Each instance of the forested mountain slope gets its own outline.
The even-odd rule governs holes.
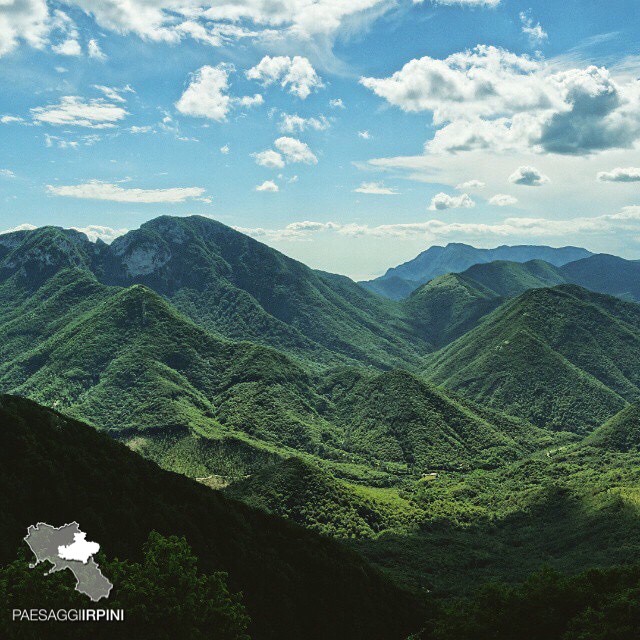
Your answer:
[[[636,399],[640,391],[640,306],[611,297],[593,293],[576,286],[565,285],[554,288],[531,290],[504,304],[487,317],[474,329],[430,357],[426,373],[431,380],[483,402],[548,428],[581,431],[590,430]]]
[[[400,308],[368,293],[348,278],[316,271],[220,223],[201,217],[176,218],[164,216],[143,224],[141,228],[116,239],[112,244],[93,243],[76,231],[49,227],[0,235],[0,283],[11,279],[19,286],[37,287],[62,269],[77,268],[92,272],[102,284],[125,286],[144,284],[174,303],[177,308],[205,328],[227,338],[251,341],[271,346],[318,363],[360,362],[380,366],[415,366],[430,347],[412,331]]]

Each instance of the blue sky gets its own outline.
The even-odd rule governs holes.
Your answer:
[[[0,6],[0,191],[0,230],[49,224],[78,228],[107,240],[160,214],[209,216],[240,229],[312,266],[361,278],[377,275],[433,244],[462,241],[481,246],[521,243],[582,246],[635,258],[640,257],[640,88],[639,13],[633,0],[518,1],[514,0],[303,0],[216,2],[212,0],[67,0],[13,0]]]

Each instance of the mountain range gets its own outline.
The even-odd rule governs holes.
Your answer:
[[[316,593],[292,579],[288,569],[280,584],[285,603],[277,606],[260,591],[265,582],[232,555],[244,552],[231,540],[266,549],[265,577],[276,569],[276,546],[297,535],[290,566],[319,571],[334,560],[372,578],[370,585],[328,566],[326,575],[354,583],[353,598],[384,593],[405,612],[385,638],[419,628],[415,618],[426,615],[404,588],[423,600],[449,598],[486,579],[519,580],[546,563],[567,571],[614,565],[640,548],[640,534],[635,523],[640,385],[640,290],[637,285],[640,263],[572,248],[499,247],[500,261],[485,250],[434,248],[442,269],[459,253],[462,270],[435,275],[401,300],[385,299],[342,276],[316,271],[220,223],[202,217],[174,218],[163,216],[108,244],[90,241],[80,232],[51,227],[0,235],[0,393],[13,394],[0,400],[8,447],[23,452],[21,464],[8,455],[5,495],[24,495],[26,506],[40,503],[53,483],[50,473],[65,473],[62,450],[67,447],[79,465],[70,467],[59,491],[71,491],[72,505],[109,541],[105,551],[132,558],[152,530],[185,535],[207,571],[226,568],[233,591],[244,590],[255,637],[284,637],[284,606],[308,608]],[[70,487],[85,472],[90,474],[89,491],[105,500],[107,512],[121,524],[126,519],[117,503],[127,490],[137,494],[132,508],[140,521],[130,547],[113,540],[113,530]],[[2,553],[5,561],[14,556],[23,517],[38,517],[15,511]],[[332,637],[360,637],[352,625],[332,613],[336,624],[316,623]],[[213,536],[218,553],[204,542],[215,518],[198,514],[207,510],[230,525]],[[314,564],[298,549],[328,543]],[[36,466],[41,490],[24,480],[29,463]],[[327,596],[320,609],[335,612],[337,603]],[[304,636],[302,617],[291,627]],[[312,532],[287,528],[286,519]],[[147,508],[141,496],[158,494]],[[110,460],[123,479],[106,470]],[[184,523],[175,513],[185,504]]]
[[[404,298],[421,285],[441,275],[462,272],[475,265],[497,261],[526,262],[533,260],[542,260],[554,266],[559,266],[593,255],[589,251],[575,247],[554,248],[546,246],[523,245],[519,246],[502,246],[492,249],[481,249],[461,243],[451,243],[445,246],[433,246],[421,253],[415,258],[396,267],[388,269],[386,273],[378,278],[359,283],[365,288],[382,296],[395,300]]]

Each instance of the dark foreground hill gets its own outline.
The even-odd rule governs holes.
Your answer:
[[[421,613],[413,598],[390,583],[360,557],[328,539],[242,505],[184,477],[166,472],[91,428],[19,397],[0,395],[0,563],[12,561],[22,546],[28,525],[42,521],[57,526],[74,520],[100,544],[106,556],[137,560],[150,531],[185,536],[199,559],[199,567],[204,571],[227,570],[231,589],[244,593],[244,602],[252,621],[250,631],[253,638],[325,638],[402,640],[420,624]]]
[[[450,243],[444,247],[440,246],[433,246],[406,263],[390,269],[382,276],[374,280],[359,283],[365,288],[385,297],[397,300],[403,298],[423,284],[441,275],[462,272],[474,265],[496,261],[527,262],[533,260],[542,260],[557,267],[592,255],[588,250],[574,247],[555,248],[544,246],[502,246],[492,249],[480,249],[461,243]]]
[[[523,417],[540,426],[582,432],[593,429],[640,395],[640,306],[570,285],[530,290],[502,305],[475,328],[429,358],[427,373],[434,382],[459,391],[478,401]]]

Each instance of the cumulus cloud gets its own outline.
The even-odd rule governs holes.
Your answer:
[[[471,179],[473,180],[466,181],[459,184],[456,187],[457,190],[478,189],[482,189],[486,186],[484,182],[476,179]]]
[[[0,169],[0,177],[7,178],[15,178],[16,174],[11,170],[5,168],[1,168],[3,169]]]
[[[304,118],[296,114],[281,113],[281,119],[278,126],[281,132],[286,133],[290,133],[303,132],[308,129],[319,131],[325,130],[329,128],[330,124],[329,120],[324,116]]]
[[[488,201],[490,205],[502,207],[508,206],[512,206],[518,203],[518,199],[514,197],[507,194],[497,194],[492,197]]]
[[[613,169],[612,171],[605,171],[597,173],[597,179],[602,182],[612,182],[625,183],[640,182],[640,167],[634,167],[620,168],[621,167]]]
[[[269,168],[282,168],[286,165],[283,156],[276,151],[270,149],[264,151],[251,154],[251,155],[255,160],[256,164]]]
[[[124,188],[119,185],[96,180],[92,180],[81,184],[64,186],[52,185],[47,185],[47,191],[50,195],[83,199],[103,200],[116,202],[139,203],[180,203],[193,199],[202,199],[205,189],[198,187],[182,187],[158,189]]]
[[[51,18],[46,0],[14,0],[8,3],[3,2],[0,12],[0,56],[10,53],[22,42],[39,49],[44,49],[51,26]]]
[[[550,152],[567,155],[582,155],[615,148],[630,148],[640,137],[640,82],[631,76],[615,80],[608,69],[594,66],[558,71],[556,67],[539,59],[513,53],[500,48],[484,45],[440,59],[428,57],[412,60],[388,78],[362,77],[360,83],[391,104],[409,112],[430,111],[437,130],[433,139],[426,144],[426,151],[436,153],[453,153],[474,150]]]
[[[22,117],[10,115],[6,115],[0,116],[0,124],[4,124],[21,123],[25,121]]]
[[[454,196],[442,192],[435,195],[432,199],[429,209],[433,211],[438,210],[444,210],[458,208],[471,208],[475,206],[475,203],[468,194],[465,193],[460,195]]]
[[[110,227],[101,225],[89,225],[85,227],[70,227],[86,235],[90,241],[94,242],[99,239],[107,243],[111,243],[114,239],[127,233],[129,230],[125,228],[118,229],[114,229]]]
[[[71,56],[78,56],[82,55],[82,49],[79,43],[76,39],[70,38],[63,41],[58,44],[52,46],[52,51],[58,55]]]
[[[11,228],[4,230],[0,231],[0,235],[11,233],[19,231],[26,231],[33,230],[39,227],[29,223],[22,223]]]
[[[307,144],[295,138],[284,136],[275,140],[274,145],[284,158],[287,163],[317,164],[318,160]]]
[[[346,107],[342,99],[341,98],[337,98],[335,99],[331,99],[329,102],[330,107],[336,109],[345,109]]]
[[[107,56],[105,55],[96,39],[89,39],[87,46],[87,50],[89,57],[98,60],[105,60]]]
[[[30,109],[34,122],[63,126],[77,126],[98,129],[115,127],[117,123],[129,114],[121,105],[101,99],[86,100],[77,96],[66,96],[61,98],[59,103]]]
[[[290,93],[304,100],[315,90],[324,86],[319,76],[307,58],[300,56],[277,56],[273,57],[266,55],[257,65],[246,71],[246,78],[260,82],[264,86],[268,86],[278,82],[283,89],[287,88]]]
[[[355,189],[354,188],[354,192],[373,195],[397,195],[398,193],[397,189],[390,187],[385,186],[383,182],[362,182],[360,186]]]
[[[355,2],[328,0],[307,1],[295,0],[282,0],[276,3],[269,0],[246,0],[217,2],[213,0],[109,0],[66,0],[68,4],[75,5],[94,17],[101,27],[121,33],[134,33],[145,39],[175,43],[188,36],[215,47],[242,38],[253,38],[263,40],[280,40],[287,37],[305,40],[315,36],[324,37],[331,36],[341,28],[346,21],[364,20],[371,9],[378,8],[382,11],[388,7],[384,0],[359,0]]]
[[[189,84],[176,104],[177,110],[185,115],[210,119],[220,122],[226,120],[229,113],[234,107],[240,106],[249,107],[263,104],[263,98],[259,93],[253,96],[235,97],[229,95],[228,91],[230,87],[229,76],[236,69],[231,65],[222,63],[216,66],[205,65],[191,75]]]
[[[279,187],[275,182],[270,180],[266,180],[261,184],[255,187],[255,191],[264,192],[279,192]]]
[[[536,187],[550,182],[549,178],[534,167],[528,166],[520,166],[514,173],[509,176],[509,182],[516,185]]]
[[[226,144],[219,148],[221,154],[226,155],[230,153],[230,146],[227,144]]]
[[[368,130],[364,130],[362,131],[358,131],[357,136],[365,140],[369,140],[372,137],[369,131]]]
[[[532,45],[538,45],[548,39],[548,35],[539,22],[535,23],[529,14],[525,12],[521,12],[520,17],[522,28],[522,32],[527,35]]]

